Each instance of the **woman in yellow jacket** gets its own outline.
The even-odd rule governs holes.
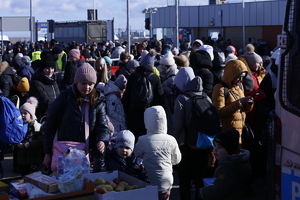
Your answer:
[[[244,94],[244,90],[242,84],[241,84],[246,77],[248,72],[246,65],[242,61],[238,60],[231,60],[225,65],[224,74],[222,78],[222,83],[215,84],[212,95],[212,99],[213,105],[218,109],[219,116],[222,121],[222,130],[236,129],[240,134],[239,144],[242,144],[241,138],[242,130],[245,123],[246,116],[246,112],[248,112],[252,109],[253,105],[253,97],[249,96],[245,97]]]

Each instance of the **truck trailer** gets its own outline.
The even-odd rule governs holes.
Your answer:
[[[107,41],[109,40],[114,41],[114,20],[99,20],[95,21],[83,21],[61,22],[55,22],[54,25],[54,39],[58,41],[63,41],[61,42],[69,43],[73,41],[76,41],[77,43],[81,43],[85,42],[89,44],[91,44],[94,42],[98,43],[99,42]]]

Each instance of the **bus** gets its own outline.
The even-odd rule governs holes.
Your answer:
[[[3,35],[3,39],[2,36],[0,33],[0,46],[3,46],[1,45],[3,40],[4,46],[6,46],[9,41],[9,37],[7,35]]]
[[[277,81],[277,90],[275,96],[276,103],[275,106],[275,110],[270,113],[267,124],[267,174],[266,183],[267,199],[286,200],[300,200],[300,83],[300,24],[300,0],[287,0],[285,17],[283,27],[282,35],[278,35],[278,46],[281,47],[280,61]]]

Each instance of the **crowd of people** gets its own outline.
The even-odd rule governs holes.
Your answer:
[[[4,49],[0,67],[0,87],[2,95],[10,99],[15,103],[15,98],[20,100],[20,110],[24,123],[29,123],[27,135],[22,142],[14,145],[14,171],[23,175],[33,172],[43,165],[50,171],[56,171],[53,154],[57,141],[70,141],[84,144],[83,149],[90,160],[93,172],[119,170],[158,186],[159,199],[169,199],[173,182],[173,169],[178,171],[180,191],[180,199],[192,199],[192,190],[194,186],[196,199],[242,199],[243,184],[251,184],[251,178],[264,175],[264,138],[264,129],[268,114],[275,106],[274,96],[278,66],[278,48],[267,60],[257,53],[254,44],[248,44],[243,52],[238,55],[230,40],[224,41],[221,35],[217,41],[196,39],[191,45],[185,41],[177,48],[155,39],[131,45],[131,52],[126,51],[129,44],[110,41],[96,44],[77,44],[75,41],[67,45],[57,41],[33,43],[28,47],[19,43],[13,44],[9,43]],[[193,98],[184,93],[189,91],[204,96],[217,108],[223,131],[214,138],[215,149],[206,150],[194,148],[186,140],[189,122],[191,118]],[[250,144],[242,144],[242,130],[246,123],[250,125],[255,135],[255,141]],[[216,176],[215,185],[204,186],[203,178]],[[111,66],[120,66],[114,74],[110,69]],[[257,160],[261,160],[260,165],[256,165]],[[118,61],[112,62],[115,57]]]

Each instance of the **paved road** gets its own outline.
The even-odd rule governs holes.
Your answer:
[[[262,178],[255,178],[253,182],[254,190],[254,196],[250,198],[246,198],[243,200],[264,200],[266,199],[265,194],[264,179]],[[13,170],[13,155],[12,153],[9,153],[5,154],[5,157],[2,163],[4,170],[4,178],[20,176],[20,174],[14,173]],[[174,176],[174,183],[173,188],[171,194],[170,200],[180,200],[179,194],[179,190],[177,173],[175,173]]]

